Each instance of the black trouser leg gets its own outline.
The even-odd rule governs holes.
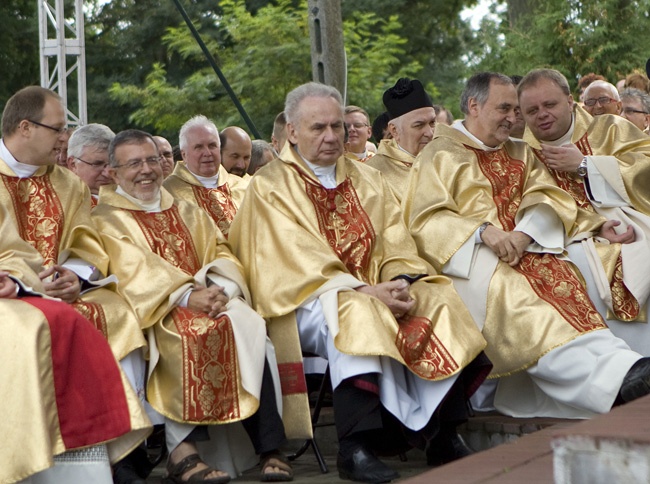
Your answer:
[[[283,423],[277,407],[275,396],[274,386],[268,362],[265,358],[264,370],[260,395],[260,405],[258,411],[253,415],[241,422],[249,436],[257,454],[263,454],[278,449],[286,438]]]

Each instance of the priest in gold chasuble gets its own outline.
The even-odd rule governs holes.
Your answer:
[[[612,331],[627,342],[633,349],[645,355],[650,355],[650,329],[647,323],[647,303],[650,293],[650,206],[647,187],[650,180],[650,139],[633,125],[619,116],[603,115],[592,117],[583,109],[573,102],[567,81],[560,72],[549,69],[538,69],[527,74],[524,84],[519,88],[521,109],[528,126],[525,138],[539,160],[545,164],[559,186],[573,196],[579,212],[577,228],[567,242],[567,250],[572,261],[578,266],[585,277],[590,296]]]
[[[228,237],[229,228],[245,192],[248,182],[237,176],[229,174],[221,164],[220,141],[219,134],[214,123],[204,116],[199,115],[192,118],[182,126],[179,135],[179,144],[183,158],[183,162],[178,162],[172,174],[164,181],[164,186],[172,195],[175,199],[184,200],[199,206],[208,213],[224,236]]]
[[[94,324],[106,337],[117,359],[121,361],[136,391],[141,394],[144,390],[137,382],[136,371],[144,377],[144,367],[136,369],[130,368],[131,360],[142,353],[146,344],[139,322],[124,300],[115,292],[115,277],[108,277],[108,259],[90,216],[90,196],[88,187],[76,175],[54,163],[55,157],[65,137],[65,111],[57,94],[47,89],[31,86],[18,92],[6,103],[2,122],[3,138],[0,144],[0,204],[4,206],[18,228],[21,238],[31,244],[41,255],[45,270],[41,274],[46,295],[63,299]]]
[[[497,384],[494,405],[501,412],[515,416],[549,416],[581,418],[608,411],[620,396],[619,391],[628,380],[628,370],[642,357],[611,333],[589,299],[578,271],[562,257],[565,233],[573,231],[576,215],[576,205],[567,193],[557,187],[553,179],[524,143],[508,140],[518,104],[516,90],[509,77],[494,73],[478,73],[469,80],[461,98],[466,117],[450,126],[438,126],[433,140],[421,153],[413,168],[408,192],[403,204],[404,214],[421,255],[438,270],[452,276],[456,288],[479,324],[488,343],[486,353],[494,364],[493,377],[501,377]]]
[[[279,157],[255,174],[232,226],[229,240],[243,264],[256,311],[270,320],[269,331],[277,351],[284,398],[284,412],[295,416],[287,432],[297,436],[309,425],[301,353],[301,349],[328,359],[334,394],[334,412],[340,448],[337,466],[340,474],[354,480],[393,479],[396,474],[369,453],[373,433],[382,428],[381,411],[386,410],[407,428],[431,438],[441,426],[436,438],[449,443],[456,426],[436,420],[455,412],[454,422],[462,420],[464,394],[457,391],[460,386],[472,393],[471,383],[483,380],[485,367],[473,363],[486,344],[447,278],[436,275],[432,268],[417,256],[415,247],[402,221],[398,204],[379,171],[343,157],[343,110],[339,93],[333,88],[312,82],[297,88],[287,96],[285,114],[288,118],[289,140]],[[359,454],[370,460],[373,471],[361,472],[354,463]],[[433,455],[437,452],[436,444],[430,445]],[[446,395],[448,406],[440,405]]]
[[[381,171],[400,204],[408,186],[408,177],[415,158],[432,138],[436,120],[436,114],[431,100],[420,81],[402,78],[391,88],[386,91],[383,96],[383,101],[391,118],[387,126],[393,138],[381,140],[377,153],[367,164]]]
[[[33,475],[38,481],[56,484],[63,482],[94,482],[112,483],[109,461],[119,460],[142,441],[151,432],[151,426],[135,394],[124,376],[104,337],[83,317],[64,302],[43,297],[43,285],[38,275],[43,262],[39,254],[19,236],[17,229],[4,207],[0,206],[0,328],[3,336],[0,341],[0,390],[4,398],[3,409],[5,416],[0,423],[0,432],[5,442],[0,449],[0,482],[17,482]]]
[[[121,280],[120,291],[133,308],[147,330],[150,348],[149,377],[146,385],[148,403],[165,417],[167,442],[171,464],[177,464],[189,454],[199,453],[203,461],[214,468],[213,478],[228,472],[233,477],[252,464],[249,458],[276,452],[285,436],[277,406],[272,377],[273,362],[266,363],[267,342],[265,321],[246,304],[250,299],[240,263],[232,254],[227,243],[210,218],[194,204],[176,200],[161,186],[163,177],[155,142],[149,134],[129,129],[118,134],[109,147],[110,172],[117,186],[102,187],[99,204],[92,213],[110,258],[110,268]],[[241,422],[251,438],[242,442],[237,429],[221,425]],[[251,454],[251,440],[256,452]]]

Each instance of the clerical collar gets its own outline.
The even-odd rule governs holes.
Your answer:
[[[477,144],[482,150],[487,151],[496,151],[501,149],[501,145],[494,147],[490,147],[486,145],[474,135],[468,131],[463,121],[459,119],[452,124],[452,128],[454,128],[460,131]]]
[[[218,185],[219,173],[217,170],[217,172],[214,176],[208,177],[204,177],[196,174],[190,171],[205,188],[216,188]]]
[[[0,140],[0,158],[2,158],[15,174],[20,178],[28,178],[34,175],[34,174],[41,166],[35,165],[31,165],[20,162],[13,156],[5,145],[4,140]]]
[[[132,196],[122,189],[122,187],[118,185],[116,189],[116,193],[124,197],[147,212],[161,212],[161,192],[159,191],[154,199],[150,201],[146,202]]]
[[[360,153],[351,152],[354,156],[361,160],[366,158],[368,156],[368,152],[366,149],[364,152]]]
[[[547,144],[553,146],[561,146],[567,144],[571,144],[571,140],[574,132],[575,126],[575,116],[576,115],[572,114],[572,120],[571,125],[568,131],[561,137],[556,140],[550,141],[544,141],[540,143]]]
[[[298,150],[297,145],[295,148],[299,155],[319,180],[324,187],[329,189],[337,187],[336,180],[336,163],[329,165],[324,166],[311,163],[302,156]]]
[[[396,143],[399,150],[400,150],[409,155],[410,157],[415,158],[415,155],[414,155],[404,148],[399,145],[399,143]]]

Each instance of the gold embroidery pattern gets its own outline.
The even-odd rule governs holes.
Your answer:
[[[151,213],[134,210],[129,210],[143,232],[152,251],[171,264],[190,275],[197,273],[201,268],[198,255],[189,230],[181,218],[176,205],[172,205],[169,209],[161,212]]]
[[[641,309],[637,300],[630,292],[624,283],[623,278],[622,256],[620,254],[616,262],[613,276],[610,283],[610,287],[612,298],[612,308],[617,319],[623,321],[633,321],[637,319]]]
[[[363,208],[349,177],[334,189],[327,189],[320,185],[315,183],[300,172],[305,182],[306,192],[315,209],[321,234],[325,237],[329,245],[353,276],[364,282],[369,282],[368,272],[370,264],[370,258],[376,235],[368,215]]]
[[[412,316],[407,316],[399,320],[400,329],[397,334],[396,341],[397,348],[409,368],[420,377],[430,380],[437,379],[451,375],[459,369],[458,365],[444,346],[434,333],[430,319],[424,317]]]
[[[492,185],[492,191],[498,213],[498,217],[504,230],[510,231],[514,229],[514,219],[521,203],[524,180],[525,166],[523,162],[510,157],[506,150],[499,150],[489,152],[465,146],[476,153],[480,169]]]
[[[231,193],[227,183],[214,189],[200,186],[192,186],[195,197],[198,203],[212,218],[227,239],[230,226],[236,213],[236,208],[232,199]]]
[[[567,263],[550,254],[526,253],[519,264],[514,269],[524,275],[531,287],[539,297],[557,310],[567,322],[579,332],[586,332],[596,329],[606,328],[603,320],[593,306],[585,289]],[[524,186],[524,165],[522,161],[511,158],[504,149],[493,152],[485,152],[481,150],[475,150],[481,170],[492,184],[494,201],[498,211],[500,221],[506,231],[514,230],[516,212],[521,202],[522,187]],[[500,157],[495,154],[503,152]],[[519,188],[513,187],[513,182]]]
[[[86,302],[78,299],[72,303],[72,307],[79,313],[87,319],[103,334],[106,339],[108,339],[108,326],[103,308],[98,303]]]
[[[11,197],[21,238],[28,242],[40,253],[44,260],[44,268],[58,263],[59,245],[64,224],[64,213],[59,199],[52,185],[48,175],[21,179],[17,177],[2,175],[3,181]]]
[[[534,153],[540,161],[546,165],[548,170],[555,180],[558,186],[570,194],[580,208],[584,209],[590,212],[594,212],[595,211],[586,194],[583,180],[578,175],[568,172],[562,172],[551,168],[546,164],[546,160],[541,150],[533,149]]]
[[[223,314],[214,320],[203,313],[186,308],[176,308],[171,313],[182,342],[183,360],[183,386],[184,390],[183,407],[183,418],[188,421],[197,422],[231,421],[240,417],[239,399],[237,379],[239,374],[234,336],[229,318]]]
[[[529,283],[538,296],[556,309],[561,316],[575,329],[579,332],[587,332],[598,329],[605,329],[606,325],[600,315],[595,309],[585,289],[567,263],[550,254],[542,254],[526,253],[515,269],[526,277]]]

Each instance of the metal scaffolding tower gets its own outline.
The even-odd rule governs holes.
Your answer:
[[[74,12],[66,16],[64,0],[54,0],[54,6],[50,5],[51,0],[37,0],[39,5],[40,69],[42,86],[56,91],[61,97],[66,108],[69,126],[87,125],[85,48],[84,27],[83,0],[74,0]],[[76,93],[76,103],[69,100],[69,94],[73,99]],[[76,87],[73,83],[76,78]]]

